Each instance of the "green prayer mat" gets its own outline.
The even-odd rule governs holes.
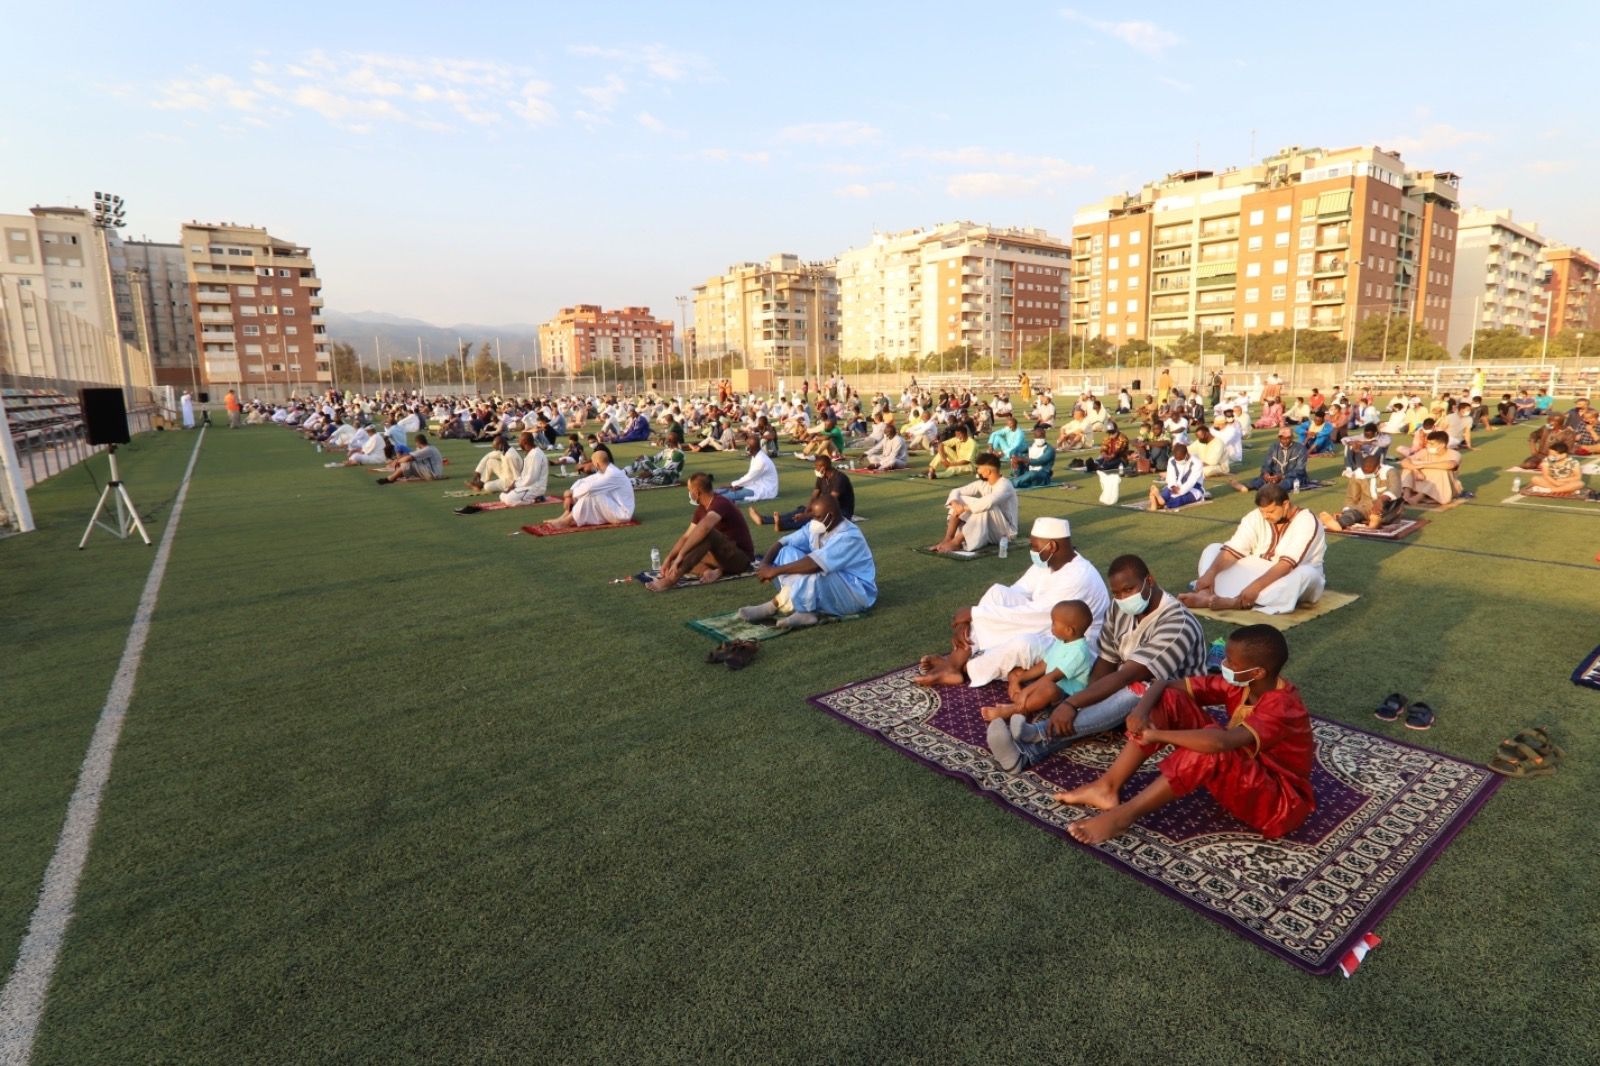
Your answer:
[[[687,622],[688,627],[719,642],[743,640],[763,641],[788,634],[813,629],[818,626],[802,627],[798,630],[776,627],[772,622],[776,619],[760,622],[748,622],[741,619],[736,611]],[[844,616],[820,615],[818,625],[853,621],[866,617],[866,613],[855,613]]]

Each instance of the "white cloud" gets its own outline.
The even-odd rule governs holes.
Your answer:
[[[906,153],[911,158],[961,168],[947,179],[946,192],[953,197],[1009,196],[1027,194],[1088,176],[1094,172],[1091,166],[1073,163],[1057,157],[998,152],[975,146],[953,149],[927,150]]]
[[[170,110],[233,112],[256,124],[297,112],[309,112],[348,132],[368,133],[381,124],[402,124],[430,132],[449,132],[469,126],[486,127],[498,124],[510,113],[531,124],[543,124],[557,117],[549,83],[535,79],[525,67],[489,60],[368,53],[328,53],[316,49],[281,63],[260,59],[251,64],[253,79],[248,87],[223,74],[199,72],[157,86],[152,107]]]
[[[1569,160],[1534,160],[1527,165],[1527,169],[1535,174],[1548,175],[1566,173],[1575,169],[1576,164]]]
[[[1189,93],[1193,91],[1194,87],[1191,83],[1175,78],[1162,76],[1157,79],[1159,83],[1184,93]]]
[[[627,89],[626,81],[614,74],[609,74],[600,85],[579,88],[579,93],[589,101],[595,113],[604,114],[613,110],[617,102]]]
[[[708,80],[713,76],[712,66],[706,58],[694,53],[677,50],[660,43],[622,46],[573,45],[568,48],[569,53],[577,57],[598,59],[615,64],[628,71],[641,71],[654,80],[669,82],[691,80]]]
[[[776,139],[782,143],[796,143],[830,147],[852,146],[879,141],[882,131],[868,123],[852,120],[842,121],[798,124],[785,127],[778,132]]]
[[[763,151],[741,151],[720,147],[703,148],[689,158],[710,162],[723,163],[737,161],[764,165],[770,162],[770,153]]]
[[[671,134],[676,135],[680,132],[671,128],[662,120],[647,111],[641,111],[635,117],[638,124],[645,129],[654,134]]]
[[[1069,8],[1061,11],[1062,17],[1113,38],[1147,55],[1159,57],[1168,49],[1180,43],[1182,39],[1177,35],[1151,22],[1139,20],[1115,21],[1097,19]]]
[[[870,183],[852,183],[834,190],[836,196],[847,198],[864,199],[877,195],[895,191],[899,189],[898,183],[890,181],[879,181]]]
[[[1390,137],[1381,143],[1388,148],[1403,155],[1425,155],[1477,143],[1485,143],[1492,139],[1488,133],[1461,129],[1445,123],[1433,123],[1414,135]]]

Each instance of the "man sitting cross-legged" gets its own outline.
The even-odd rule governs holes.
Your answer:
[[[1311,719],[1296,686],[1279,675],[1289,656],[1286,640],[1278,629],[1261,623],[1236,629],[1227,641],[1221,676],[1199,675],[1169,683],[1153,682],[1126,721],[1127,741],[1114,763],[1103,776],[1083,787],[1054,794],[1058,803],[1096,807],[1103,813],[1069,824],[1068,831],[1079,842],[1096,845],[1121,834],[1140,818],[1202,787],[1211,794],[1219,806],[1269,839],[1280,838],[1303,824],[1316,807],[1310,776],[1316,755]],[[1170,744],[1175,749],[1159,764],[1160,775],[1133,798],[1121,801],[1121,789],[1147,759]],[[1201,707],[1221,703],[1229,713],[1228,724],[1220,727]]]
[[[857,525],[842,516],[836,497],[826,494],[814,497],[807,506],[810,519],[807,525],[772,544],[756,570],[759,581],[778,584],[779,590],[774,600],[739,609],[739,618],[753,623],[778,616],[775,626],[793,628],[817,624],[822,614],[842,616],[867,610],[877,601],[875,564],[869,546]]]
[[[1056,456],[1055,448],[1049,443],[1047,429],[1036,427],[1033,432],[1033,439],[1024,452],[1012,460],[1015,488],[1020,489],[1044,487],[1050,485],[1053,477],[1053,469]]]
[[[671,589],[686,576],[697,576],[702,584],[711,584],[727,574],[740,574],[750,569],[755,551],[749,528],[736,505],[713,491],[713,480],[710,472],[698,471],[688,478],[689,497],[695,508],[688,528],[676,541],[663,560],[659,576],[645,587],[657,592]]]
[[[1112,608],[1098,636],[1097,657],[1089,673],[1088,684],[1078,692],[1050,697],[1055,702],[1048,720],[1033,724],[1019,717],[990,721],[986,741],[1001,768],[1010,772],[1031,767],[1079,738],[1102,732],[1122,722],[1138,703],[1145,682],[1186,676],[1204,671],[1206,647],[1200,622],[1181,602],[1161,588],[1141,558],[1126,554],[1113,560],[1107,572]],[[1014,670],[1007,677],[1009,698],[1014,702],[1021,698],[1025,687],[1020,671]]]
[[[1285,614],[1321,598],[1326,584],[1323,565],[1326,548],[1326,532],[1311,511],[1297,508],[1283,484],[1272,484],[1259,489],[1255,497],[1256,507],[1242,519],[1234,535],[1227,542],[1211,544],[1201,553],[1195,590],[1178,596],[1188,607],[1220,610],[1251,609],[1268,614]]]
[[[976,551],[1003,538],[1016,538],[1019,522],[1017,497],[1013,483],[1001,474],[1000,457],[986,452],[976,457],[976,480],[949,493],[946,500],[947,522],[943,539],[929,548],[933,552]]]
[[[626,473],[633,481],[636,486],[669,486],[677,483],[682,474],[684,459],[681,435],[675,430],[669,430],[666,435],[664,447],[654,456],[641,456],[627,468]]]
[[[779,491],[779,475],[770,455],[765,451],[760,442],[753,439],[747,443],[746,450],[750,462],[745,474],[733,481],[730,486],[717,490],[719,494],[735,502],[756,501],[776,498]]]
[[[467,483],[468,489],[486,493],[500,493],[509,489],[521,472],[523,461],[521,453],[511,450],[505,435],[494,437],[491,449],[479,462]]]
[[[908,448],[906,440],[897,430],[892,415],[886,412],[882,438],[867,449],[862,461],[862,468],[881,471],[904,468],[908,460]]]
[[[1305,446],[1295,440],[1294,430],[1289,426],[1279,427],[1276,443],[1268,453],[1262,463],[1259,476],[1244,482],[1232,482],[1233,487],[1241,493],[1259,490],[1267,485],[1281,484],[1290,489],[1297,485],[1303,485],[1307,479],[1307,452]]]
[[[951,438],[941,443],[935,451],[926,472],[926,477],[934,480],[941,470],[950,475],[972,472],[975,455],[975,442],[971,440],[966,426],[962,424],[956,426]]]
[[[853,486],[848,476],[834,465],[833,461],[826,455],[817,455],[814,461],[815,478],[811,500],[824,493],[837,498],[842,516],[853,521],[855,500]],[[753,504],[748,510],[751,520],[758,525],[774,524],[780,531],[793,531],[809,521],[808,502],[790,512],[773,512],[764,514]]]
[[[1105,583],[1090,561],[1074,551],[1069,523],[1062,517],[1039,517],[1031,526],[1029,544],[1032,563],[1015,584],[990,586],[977,605],[959,610],[952,619],[951,651],[945,655],[925,655],[920,661],[921,675],[915,679],[920,686],[969,685],[979,688],[1015,669],[1031,666],[1050,645],[1050,611],[1060,601],[1077,599],[1087,603],[1096,618],[1087,635],[1092,642],[1098,638],[1100,625],[1109,603]]]
[[[1446,431],[1434,430],[1427,435],[1427,443],[1424,451],[1411,453],[1400,463],[1402,488],[1407,503],[1415,505],[1441,505],[1449,503],[1461,493],[1461,486],[1456,473],[1460,465],[1460,454],[1448,446],[1449,436]]]
[[[1152,510],[1176,509],[1205,499],[1204,478],[1204,465],[1198,457],[1191,456],[1185,443],[1179,442],[1172,445],[1172,453],[1165,472],[1164,483],[1153,483],[1149,491],[1148,508]]]
[[[1324,512],[1317,517],[1326,530],[1340,532],[1359,525],[1372,529],[1391,524],[1401,516],[1404,504],[1399,471],[1383,464],[1379,453],[1375,451],[1361,456],[1359,470],[1352,473],[1347,487],[1345,505],[1337,515]]]
[[[609,449],[602,445],[595,448],[592,457],[597,472],[578,479],[563,496],[563,514],[546,524],[559,528],[631,522],[634,512],[635,500],[632,482],[613,462]]]
[[[389,484],[401,481],[438,480],[444,477],[442,456],[437,449],[430,444],[425,434],[419,432],[416,436],[417,447],[406,454],[398,455],[393,462],[393,472],[388,476],[376,479],[378,484]]]

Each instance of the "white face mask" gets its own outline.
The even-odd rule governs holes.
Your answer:
[[[813,545],[828,532],[831,527],[828,523],[819,519],[812,519],[809,523],[809,535]]]

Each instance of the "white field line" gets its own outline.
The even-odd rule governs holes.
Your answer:
[[[54,852],[46,870],[38,901],[19,950],[16,966],[0,993],[0,1066],[27,1066],[45,1007],[47,992],[65,940],[120,733],[128,709],[175,533],[205,432],[202,428],[193,450],[134,617],[119,665],[87,750]]]

